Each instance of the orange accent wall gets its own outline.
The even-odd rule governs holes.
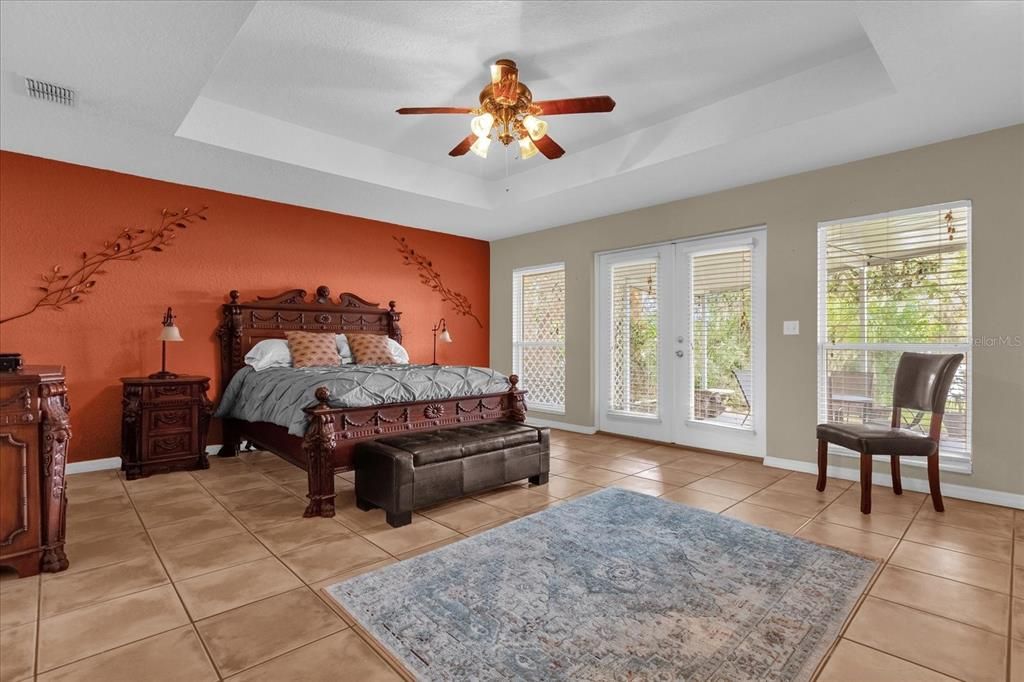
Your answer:
[[[159,209],[208,206],[208,220],[179,234],[176,245],[163,253],[146,253],[140,261],[112,264],[86,302],[58,312],[48,308],[0,326],[0,352],[22,352],[26,364],[61,364],[66,367],[72,411],[71,461],[120,456],[120,376],[144,376],[160,369],[160,320],[167,306],[173,306],[185,342],[168,345],[168,366],[173,372],[209,375],[213,380],[211,399],[219,395],[219,355],[215,332],[228,291],[238,288],[244,301],[294,288],[312,290],[325,283],[335,295],[346,290],[377,303],[396,299],[406,346],[413,362],[431,362],[433,323],[444,316],[455,343],[438,345],[439,363],[488,365],[489,246],[486,242],[0,151],[0,318],[21,312],[35,302],[40,274],[58,264],[71,268],[83,250],[95,250],[124,226],[151,228],[159,222]],[[392,236],[404,236],[413,248],[430,256],[447,286],[468,296],[483,325],[459,315],[419,281],[415,268],[403,265]],[[219,426],[214,424],[209,442],[219,443]]]

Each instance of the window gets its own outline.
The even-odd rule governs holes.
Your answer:
[[[658,294],[658,262],[655,258],[616,264],[609,267],[611,304],[610,355],[610,407],[612,411],[634,415],[654,417],[658,415],[659,377],[659,317]]]
[[[753,428],[753,314],[752,288],[753,284],[753,246],[739,246],[726,249],[692,254],[690,262],[691,290],[692,388],[689,418],[707,423],[746,429]]]
[[[519,269],[514,272],[513,291],[513,372],[520,377],[520,386],[529,391],[528,402],[531,409],[564,413],[565,399],[565,278],[564,263],[535,268]]]
[[[968,468],[970,456],[971,352],[970,205],[968,201],[819,224],[819,421],[889,424],[892,390],[898,358],[902,352],[963,353],[965,357],[950,390],[941,433],[941,453],[944,464]],[[928,432],[929,414],[903,411],[903,427]]]

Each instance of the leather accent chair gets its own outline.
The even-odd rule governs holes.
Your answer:
[[[410,523],[413,510],[436,504],[527,478],[531,484],[542,485],[548,483],[550,441],[549,430],[513,422],[493,422],[405,434],[359,443],[355,450],[355,482],[357,507],[365,511],[377,508],[384,509],[388,523],[395,528]]]
[[[939,512],[944,511],[939,478],[939,445],[942,420],[951,383],[964,356],[960,354],[944,355],[916,353],[903,353],[900,358],[894,382],[891,423],[889,427],[867,424],[826,423],[817,425],[818,453],[818,468],[817,491],[824,491],[826,486],[829,443],[834,443],[860,453],[861,512],[868,515],[871,511],[871,488],[873,455],[890,456],[894,494],[902,495],[899,457],[926,457],[929,486],[934,509]],[[931,413],[930,427],[927,435],[901,428],[901,409],[917,410]]]

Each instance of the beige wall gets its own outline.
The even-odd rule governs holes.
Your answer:
[[[974,337],[1024,337],[1024,124],[861,161],[497,241],[491,243],[491,365],[499,370],[511,371],[512,269],[560,261],[566,262],[567,330],[566,416],[536,415],[542,418],[589,426],[595,424],[594,253],[761,224],[767,224],[767,455],[814,462],[816,411],[816,232],[817,222],[964,199],[973,201]],[[973,372],[973,475],[943,473],[944,482],[1024,495],[1024,347],[993,346],[975,349]],[[782,336],[783,320],[800,320],[800,336]],[[905,477],[920,477],[922,470],[905,466]],[[855,467],[853,460],[835,457],[833,463]]]

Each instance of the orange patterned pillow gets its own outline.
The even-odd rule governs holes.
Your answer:
[[[335,334],[303,331],[287,331],[286,335],[293,366],[297,368],[324,366],[341,366],[341,360],[337,347]]]
[[[374,334],[354,334],[350,333],[346,335],[356,363],[362,365],[374,365],[395,364],[395,360],[389,348],[387,336]]]

